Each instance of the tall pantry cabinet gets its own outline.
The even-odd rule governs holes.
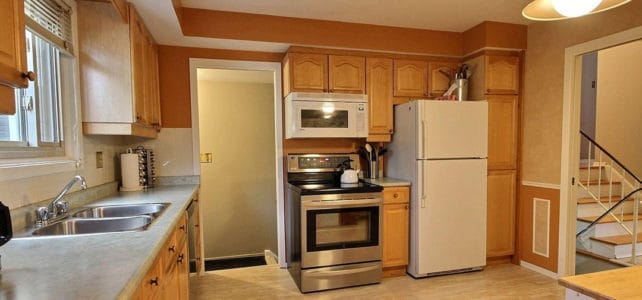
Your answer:
[[[465,62],[473,72],[469,82],[469,98],[475,100],[483,99],[488,101],[489,112],[488,137],[488,172],[487,201],[487,259],[498,259],[509,258],[515,254],[516,208],[517,162],[519,118],[520,76],[520,54],[515,52],[494,52],[487,53],[471,58]]]

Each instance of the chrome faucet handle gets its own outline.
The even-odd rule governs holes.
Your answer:
[[[67,214],[68,212],[69,207],[69,203],[66,201],[61,201],[56,203],[55,203],[54,207],[55,217]]]
[[[38,207],[36,211],[37,224],[41,224],[40,225],[44,224],[48,221],[49,217],[49,211],[47,207]]]

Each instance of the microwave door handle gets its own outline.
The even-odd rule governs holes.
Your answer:
[[[348,206],[354,206],[373,205],[377,205],[381,204],[381,198],[373,198],[375,199],[352,200],[320,201],[314,201],[308,202],[303,204],[303,206],[308,207],[325,207]]]

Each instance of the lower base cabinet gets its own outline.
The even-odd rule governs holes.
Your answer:
[[[401,276],[405,275],[408,262],[409,224],[409,187],[386,187],[383,192],[384,197],[382,230],[382,261],[384,277]]]
[[[187,238],[187,214],[184,214],[181,220],[161,249],[150,268],[132,297],[132,299],[176,299],[180,300],[185,299],[189,299],[189,268]]]

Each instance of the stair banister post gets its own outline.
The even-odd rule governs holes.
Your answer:
[[[631,252],[632,250],[631,257],[631,264],[636,265],[636,252],[637,254],[636,248],[638,240],[638,234],[637,236],[638,228],[638,223],[639,201],[639,193],[638,191],[634,197],[633,218],[633,224],[632,243]],[[638,184],[638,189],[639,187],[639,182]]]

